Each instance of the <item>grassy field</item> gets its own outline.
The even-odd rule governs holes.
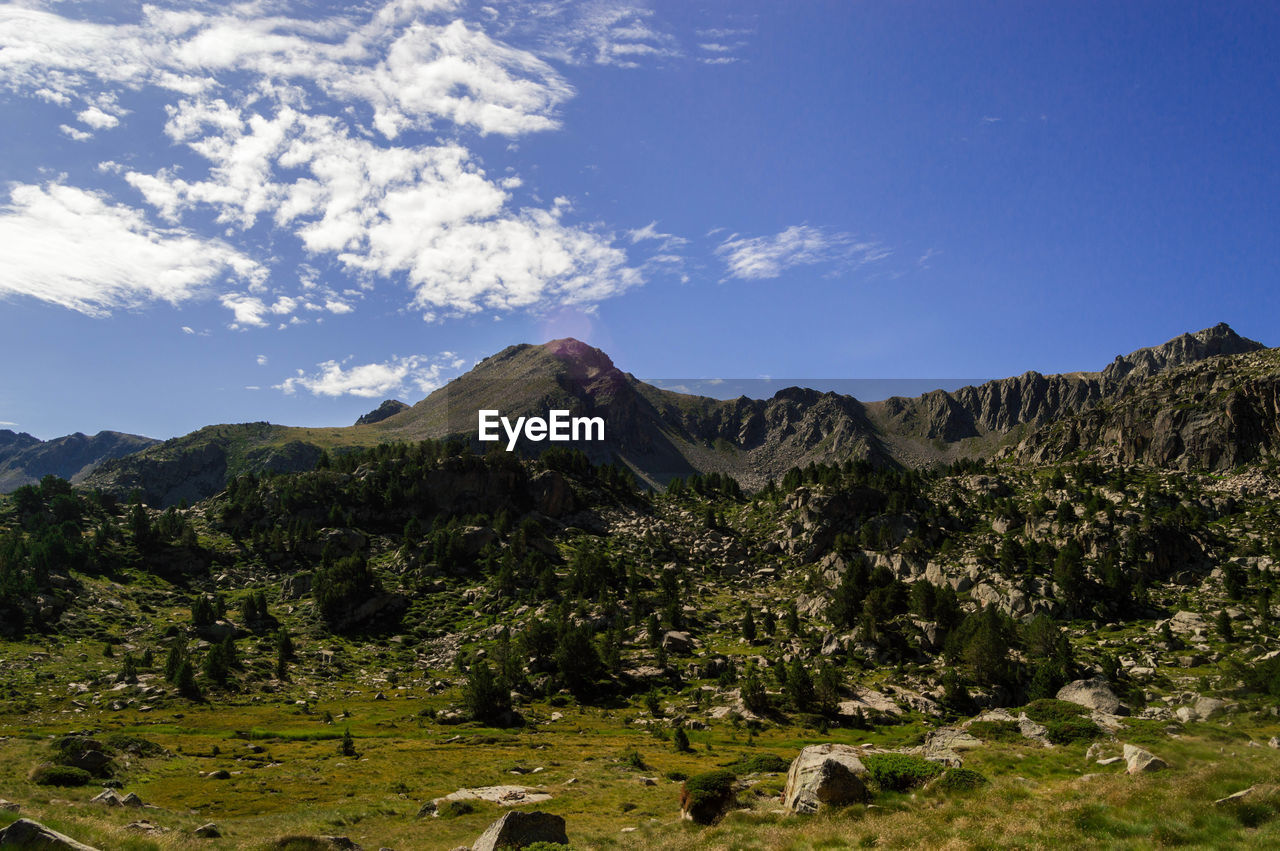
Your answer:
[[[451,695],[430,695],[414,684],[381,690],[386,700],[346,684],[307,696],[254,697],[241,704],[197,704],[148,712],[63,709],[63,698],[32,693],[32,712],[0,721],[0,796],[22,804],[22,814],[107,850],[191,848],[194,827],[214,820],[225,836],[198,842],[208,849],[265,848],[290,833],[347,835],[367,848],[448,849],[471,843],[504,810],[495,804],[478,803],[472,812],[449,818],[416,817],[422,803],[464,787],[510,784],[543,787],[554,799],[537,807],[564,816],[573,848],[839,848],[1278,847],[1280,798],[1266,793],[1241,806],[1213,806],[1216,799],[1280,776],[1280,752],[1264,744],[1280,731],[1280,721],[1267,714],[1239,714],[1222,723],[1188,725],[1175,739],[1159,723],[1135,721],[1104,746],[1104,756],[1119,755],[1121,741],[1141,743],[1170,763],[1169,771],[1129,778],[1120,764],[1101,768],[1085,760],[1085,743],[1047,749],[1033,743],[990,743],[965,759],[993,782],[971,793],[882,793],[866,804],[809,817],[784,815],[780,805],[782,774],[747,775],[740,809],[712,828],[679,821],[677,778],[733,763],[742,756],[770,752],[790,761],[805,744],[828,741],[896,747],[919,742],[927,728],[921,720],[870,731],[772,727],[752,736],[728,723],[690,732],[692,753],[678,753],[662,735],[633,724],[639,711],[532,705],[526,728],[504,731],[471,724],[441,725],[424,718],[421,710],[448,705]],[[164,746],[172,756],[132,759],[118,774],[149,808],[109,809],[89,803],[100,787],[60,788],[36,786],[27,779],[30,768],[48,759],[51,736],[70,732],[131,733]],[[350,728],[359,756],[341,757],[337,742]],[[125,825],[144,818],[168,831],[143,835]],[[626,757],[638,752],[642,768]],[[223,769],[227,779],[206,776]]]

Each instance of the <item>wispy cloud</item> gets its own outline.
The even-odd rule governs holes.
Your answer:
[[[360,281],[407,282],[410,304],[429,318],[604,300],[644,281],[603,227],[569,222],[569,204],[525,205],[515,202],[519,177],[489,178],[468,146],[469,135],[518,137],[560,127],[559,107],[575,93],[564,77],[536,53],[497,40],[482,28],[457,18],[457,4],[443,0],[395,0],[379,8],[314,20],[298,20],[256,4],[169,10],[146,6],[137,25],[82,21],[37,8],[0,6],[0,87],[64,107],[87,129],[62,124],[62,131],[76,140],[127,123],[131,116],[117,105],[121,96],[144,89],[164,99],[166,136],[199,159],[154,170],[113,166],[102,173],[117,174],[175,229],[213,212],[220,234],[197,257],[216,248],[242,265],[248,259],[226,246],[264,223],[294,235],[307,254],[335,262]],[[670,49],[645,10],[605,4],[552,4],[554,13],[573,22],[575,37],[602,64],[621,64]],[[269,315],[289,315],[253,288],[217,293],[240,328],[267,327]],[[354,311],[356,300],[330,296],[316,303],[334,315]],[[180,231],[147,231],[176,238]]]
[[[386,362],[347,366],[348,358],[341,362],[332,360],[318,364],[319,370],[309,374],[300,369],[295,376],[273,387],[291,395],[302,389],[318,396],[336,397],[346,395],[372,398],[407,391],[429,392],[440,386],[466,364],[452,352],[444,352],[434,357],[420,355],[392,358]]]
[[[806,225],[790,226],[776,235],[744,238],[736,234],[723,241],[715,250],[726,264],[729,277],[744,279],[759,279],[776,278],[788,269],[801,265],[833,264],[844,267],[859,266],[885,259],[892,253],[878,242],[860,240],[849,234]]]
[[[93,316],[105,315],[115,308],[133,308],[156,300],[176,304],[202,294],[213,285],[225,281],[260,282],[267,272],[258,263],[221,241],[202,238],[183,228],[157,228],[149,224],[141,212],[109,201],[100,194],[55,183],[42,186],[19,183],[10,190],[9,203],[0,208],[0,244],[5,246],[0,272],[0,293],[33,297]]]

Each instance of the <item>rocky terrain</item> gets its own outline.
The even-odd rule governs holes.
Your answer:
[[[1273,847],[1280,838],[1280,610],[1280,467],[1276,454],[1276,355],[1216,328],[1120,359],[1101,374],[1025,379],[879,405],[792,389],[764,402],[710,400],[653,392],[580,343],[507,349],[453,390],[473,405],[484,379],[511,381],[580,411],[623,412],[613,465],[564,448],[530,458],[407,434],[442,411],[438,397],[358,429],[406,439],[352,444],[285,441],[267,424],[208,428],[198,445],[171,441],[113,468],[144,494],[141,503],[48,477],[0,503],[0,843],[99,848],[483,848],[541,843],[584,848],[969,847]],[[652,491],[631,463],[676,448],[679,457],[795,459],[754,487],[706,462]],[[898,464],[903,446],[932,447],[931,423],[972,423],[978,437],[959,436],[929,465]],[[182,507],[163,503],[187,481],[176,470],[201,476]],[[237,473],[262,462],[278,473]]]

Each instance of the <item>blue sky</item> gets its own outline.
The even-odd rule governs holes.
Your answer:
[[[1270,4],[1159,3],[477,2],[375,3],[20,3],[0,6],[0,329],[10,356],[0,378],[0,425],[47,437],[109,428],[167,438],[209,423],[260,420],[302,425],[347,424],[388,396],[411,402],[504,345],[574,335],[606,349],[622,368],[644,378],[948,378],[1101,368],[1116,354],[1222,321],[1267,344],[1279,342],[1275,224],[1280,220],[1280,65],[1270,55],[1280,39],[1280,12]]]

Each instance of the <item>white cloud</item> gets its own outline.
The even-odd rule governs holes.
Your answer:
[[[240,330],[249,327],[264,327],[268,324],[264,318],[269,309],[261,299],[243,294],[228,293],[220,296],[220,304],[234,313],[235,321],[229,326],[233,329]]]
[[[497,24],[503,36],[522,43],[530,42],[537,53],[568,64],[581,65],[593,64],[635,69],[646,61],[657,61],[680,57],[682,51],[675,37],[656,23],[654,11],[639,5],[619,0],[540,0],[536,2],[514,0],[503,5]]]
[[[11,187],[9,203],[0,208],[0,245],[5,245],[4,262],[0,264],[0,293],[29,296],[98,317],[117,307],[137,307],[156,300],[175,304],[197,296],[221,280],[234,279],[247,282],[259,281],[266,272],[254,261],[220,241],[200,238],[181,228],[152,228],[140,211],[109,202],[99,194],[56,183],[43,186],[20,184]]]
[[[77,118],[83,123],[96,129],[109,129],[118,126],[119,120],[116,116],[108,113],[96,106],[92,106],[78,113]]]
[[[92,138],[93,134],[90,132],[78,129],[65,124],[61,124],[58,129],[65,135],[76,141],[86,141]]]
[[[301,389],[318,396],[334,397],[348,395],[371,398],[391,395],[409,390],[429,392],[445,383],[445,376],[458,370],[465,363],[450,352],[445,352],[433,358],[423,355],[404,357],[394,357],[383,363],[374,363],[345,367],[344,363],[332,360],[318,364],[319,370],[310,374],[298,369],[296,375],[273,387],[291,395]]]
[[[887,258],[891,252],[878,243],[858,240],[851,235],[806,225],[789,227],[777,235],[749,238],[741,238],[736,234],[723,241],[716,249],[716,253],[725,260],[730,277],[745,279],[777,278],[784,270],[797,266],[830,263],[836,263],[846,266],[859,266]]]
[[[192,327],[186,326],[181,326],[182,332],[189,335],[193,335],[196,333]]]
[[[267,365],[268,361],[268,357],[265,355],[258,355],[256,359],[257,365],[262,366]]]
[[[477,163],[458,131],[516,136],[559,128],[558,107],[574,93],[568,82],[534,52],[518,49],[453,16],[458,3],[392,1],[360,21],[358,12],[312,21],[294,20],[258,4],[177,11],[145,6],[141,25],[115,25],[77,21],[46,11],[0,6],[0,87],[79,106],[77,115],[86,125],[103,130],[119,122],[118,93],[149,87],[168,97],[165,133],[208,163],[206,175],[192,168],[124,171],[123,178],[167,221],[175,225],[201,206],[212,210],[229,240],[265,221],[293,232],[309,255],[328,256],[365,281],[381,278],[407,282],[412,303],[432,317],[600,300],[643,281],[608,233],[564,221],[572,206],[559,198],[546,208],[513,206],[510,193],[522,184],[515,174],[492,180]],[[617,3],[556,3],[534,14],[521,3],[504,6],[500,17],[527,31],[533,19],[571,24],[572,60],[631,65],[638,57],[673,54],[671,38],[652,27],[652,13]],[[223,298],[241,328],[266,324],[259,299],[230,291]],[[324,304],[333,314],[352,309],[349,300],[330,298]],[[88,139],[86,132],[64,124],[71,138]],[[290,313],[277,301],[271,313]]]
[[[338,299],[328,299],[324,305],[325,309],[332,313],[341,315],[352,312],[355,309],[350,305]]]
[[[15,427],[19,425],[17,422],[9,421],[0,421],[0,426]]]

